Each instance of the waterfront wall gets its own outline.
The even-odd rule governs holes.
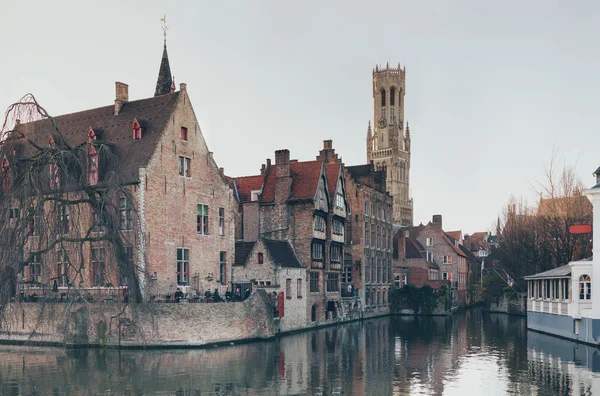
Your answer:
[[[0,342],[18,343],[25,342],[74,346],[155,347],[199,346],[250,339],[263,339],[273,337],[276,331],[273,316],[273,307],[264,290],[256,290],[246,301],[237,303],[159,304],[131,304],[105,303],[101,304],[29,303],[8,303],[0,324]]]
[[[488,311],[491,312],[525,316],[527,315],[527,303],[525,294],[521,294],[517,295],[513,293],[509,294],[504,294],[494,299],[489,303]]]

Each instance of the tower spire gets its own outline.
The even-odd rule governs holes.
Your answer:
[[[164,44],[162,57],[154,96],[157,96],[170,93],[172,88],[173,80],[171,73],[168,57],[166,43],[166,35],[168,29],[166,25],[166,14],[161,20],[163,23],[163,28]]]

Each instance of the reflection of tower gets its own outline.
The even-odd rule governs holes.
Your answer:
[[[390,68],[388,64],[385,68],[376,67],[373,73],[374,123],[372,131],[370,121],[367,133],[367,161],[373,161],[376,167],[386,167],[386,183],[388,192],[393,196],[393,224],[397,226],[411,226],[413,222],[413,202],[409,192],[410,182],[409,174],[410,166],[410,133],[408,125],[404,126],[405,68]]]

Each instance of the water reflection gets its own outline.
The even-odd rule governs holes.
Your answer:
[[[275,341],[204,350],[157,350],[141,351],[63,350],[58,348],[0,347],[0,395],[50,394],[54,395],[115,394],[138,395],[158,394],[171,395],[261,395],[284,394],[349,395],[434,394],[438,395],[493,394],[543,395],[558,394],[600,394],[600,355],[597,349],[527,331],[524,319],[497,314],[487,315],[479,311],[471,311],[452,317],[415,318],[411,317],[383,318],[284,337]]]

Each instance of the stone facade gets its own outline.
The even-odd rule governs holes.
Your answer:
[[[388,67],[379,69],[378,65],[373,72],[374,127],[372,131],[370,122],[367,133],[367,162],[373,162],[378,169],[386,170],[387,190],[393,198],[393,225],[398,226],[413,226],[413,202],[410,196],[410,180],[411,140],[408,122],[404,129],[404,110],[405,80],[406,70],[401,68],[392,68]]]

